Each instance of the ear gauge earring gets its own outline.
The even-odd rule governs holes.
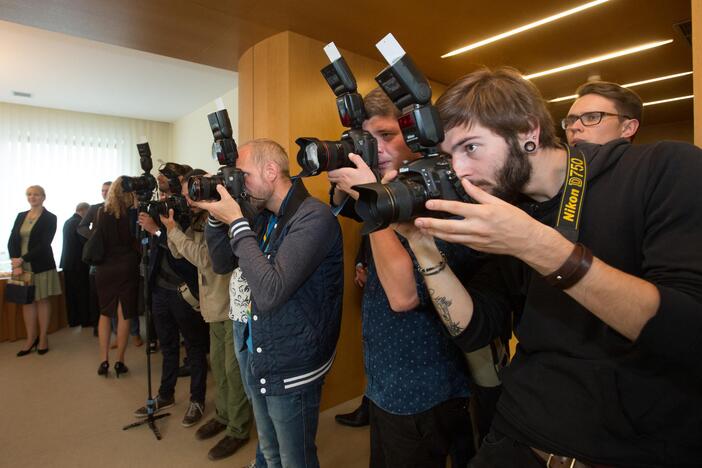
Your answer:
[[[531,153],[535,151],[536,147],[536,145],[534,141],[528,140],[530,141],[525,142],[524,145],[524,149],[527,153]]]

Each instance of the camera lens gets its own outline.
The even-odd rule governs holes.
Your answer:
[[[216,189],[217,184],[224,184],[224,179],[220,176],[216,175],[211,177],[195,176],[190,177],[188,181],[188,192],[190,199],[194,201],[211,200],[219,200],[220,198],[219,194]]]
[[[325,171],[331,171],[343,167],[348,167],[352,166],[348,156],[354,149],[353,142],[344,140],[336,141],[325,141],[312,138],[298,138],[296,142],[300,147],[297,157],[297,161],[307,175],[316,175]]]
[[[362,218],[365,223],[363,230],[364,234],[388,227],[392,222],[407,221],[426,211],[424,205],[428,198],[425,188],[422,183],[408,177],[385,184],[376,183],[359,185],[353,187],[360,195],[355,206],[357,214]]]
[[[134,177],[123,176],[122,181],[122,190],[125,192],[150,192],[154,190],[156,186],[156,182],[152,175],[143,175],[142,176]]]

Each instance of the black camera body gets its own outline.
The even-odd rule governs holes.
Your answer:
[[[406,144],[414,153],[420,153],[423,157],[400,167],[397,179],[385,185],[378,183],[357,185],[352,188],[360,193],[355,206],[357,214],[365,221],[362,233],[366,234],[387,227],[394,222],[408,221],[419,216],[445,217],[445,213],[428,211],[425,207],[425,202],[430,199],[457,200],[467,202],[471,201],[452,168],[449,157],[440,152],[439,147],[444,138],[443,126],[436,109],[431,103],[431,88],[427,80],[411,59],[390,35],[393,43],[403,55],[376,76],[376,81],[396,106],[403,113],[398,122]]]
[[[171,195],[163,200],[149,202],[146,211],[154,220],[158,220],[160,215],[165,217],[169,216],[169,210],[174,210],[174,219],[181,219],[189,217],[191,213],[186,198],[179,194]]]
[[[215,186],[222,184],[233,198],[240,202],[248,197],[245,190],[243,172],[235,167],[238,156],[237,144],[233,138],[232,126],[226,108],[208,115],[208,120],[213,134],[214,140],[212,147],[212,153],[221,165],[216,175],[211,177],[199,176],[191,176],[188,181],[188,190],[189,196],[193,201],[210,200],[217,200],[221,198]]]
[[[376,172],[378,164],[377,141],[370,133],[362,129],[362,124],[367,119],[362,97],[357,91],[356,81],[344,58],[339,56],[321,70],[323,76],[336,96],[336,104],[342,126],[350,129],[343,133],[339,141],[327,141],[309,137],[298,138],[295,142],[300,148],[297,157],[298,164],[303,168],[301,176],[314,176],[326,171],[330,171],[344,167],[355,167],[348,157],[351,152],[360,155],[368,166]],[[339,54],[332,43],[326,47],[332,46],[334,51]]]
[[[140,203],[145,203],[152,199],[153,193],[157,186],[157,181],[150,173],[153,167],[150,148],[148,142],[144,143],[138,143],[137,147],[140,158],[140,163],[141,167],[144,172],[141,176],[136,177],[122,176],[122,188],[124,192],[134,192]]]
[[[420,216],[427,216],[439,218],[446,217],[447,213],[428,210],[425,206],[426,200],[439,199],[469,202],[469,198],[452,168],[449,160],[444,154],[430,158],[421,158],[402,166],[396,179],[386,184],[373,183],[354,186],[360,195],[355,207],[357,214],[364,220],[363,235],[388,227],[391,223],[407,221]]]

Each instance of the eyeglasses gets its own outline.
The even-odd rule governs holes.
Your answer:
[[[561,125],[564,130],[568,129],[571,126],[578,120],[580,120],[584,126],[588,127],[598,125],[604,116],[616,116],[628,119],[632,117],[625,115],[599,111],[594,111],[592,112],[587,112],[580,115],[569,115],[561,120]]]

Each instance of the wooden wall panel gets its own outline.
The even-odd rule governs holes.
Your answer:
[[[693,33],[692,37],[693,63],[693,94],[695,95],[694,104],[694,141],[697,146],[702,147],[702,32],[702,1],[698,0],[691,0],[691,10]]]
[[[241,143],[252,139],[254,134],[253,123],[253,49],[248,49],[242,56],[238,64],[240,70],[238,80],[238,136],[237,143]]]

